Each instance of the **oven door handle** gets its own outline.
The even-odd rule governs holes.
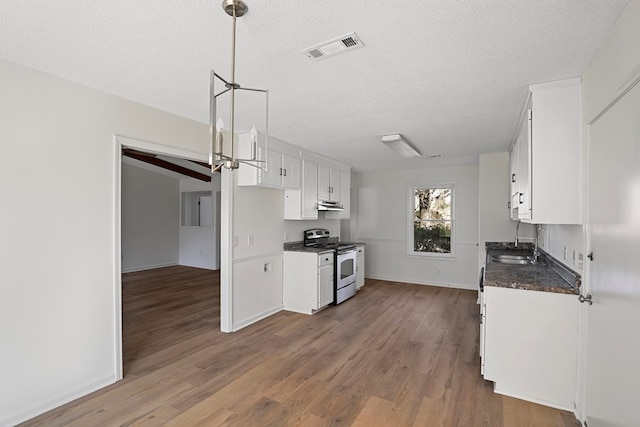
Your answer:
[[[350,252],[356,253],[357,251],[357,249],[355,248],[348,248],[350,249],[346,249],[338,250],[337,253],[338,255],[342,255],[352,253]]]

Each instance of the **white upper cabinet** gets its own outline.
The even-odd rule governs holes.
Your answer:
[[[350,194],[351,180],[350,171],[340,171],[340,189],[338,194],[340,198],[340,202],[344,209],[340,211],[327,211],[325,214],[325,218],[330,219],[350,219]]]
[[[282,185],[284,188],[299,189],[301,188],[301,162],[300,158],[296,158],[282,153],[282,166],[283,170],[282,181]]]
[[[281,153],[270,148],[266,152],[266,157],[264,147],[257,147],[258,160],[266,160],[266,170],[262,169],[265,163],[257,163],[261,168],[255,168],[251,166],[242,164],[238,170],[238,186],[261,186],[273,188],[300,189],[300,179],[301,161],[299,157]],[[238,157],[246,159],[250,157],[253,149],[248,134],[240,134],[238,137]]]
[[[264,149],[259,147],[258,154],[258,159],[263,160],[266,158],[266,170],[254,168],[254,170],[249,169],[248,171],[251,175],[246,184],[244,178],[247,174],[239,173],[238,178],[238,185],[261,185],[273,187],[282,187],[282,159],[281,154],[270,150],[268,151],[267,156],[264,155]]]
[[[580,78],[557,81],[530,86],[530,98],[527,102],[512,149],[511,156],[512,184],[512,196],[511,200],[512,218],[536,224],[582,224],[581,207],[582,198],[581,169],[581,127],[580,104]]]
[[[340,170],[334,169],[324,165],[318,165],[318,200],[331,201],[341,202],[341,184],[340,186],[341,175]]]
[[[237,173],[237,185],[242,186],[255,186],[285,189],[284,206],[284,220],[318,220],[318,200],[338,202],[345,207],[343,211],[325,211],[325,219],[348,219],[350,215],[350,173],[348,165],[301,149],[293,145],[276,140],[269,143],[268,150],[265,150],[263,141],[252,143],[248,133],[238,135],[238,158],[243,159],[250,159],[255,152],[258,160],[265,160],[265,162],[256,162],[257,167],[241,163]]]
[[[517,137],[511,148],[510,155],[510,202],[509,206],[511,212],[510,216],[512,220],[518,220],[519,210],[519,198],[520,190],[518,185],[518,181],[520,161],[519,151],[520,145]]]
[[[318,219],[318,212],[317,208],[318,196],[318,164],[308,160],[302,160],[301,188],[298,190],[285,190],[285,207],[284,211],[285,219],[292,220],[314,220]]]

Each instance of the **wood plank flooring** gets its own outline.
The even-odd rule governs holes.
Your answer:
[[[339,306],[329,308],[313,316],[281,312],[231,335],[219,332],[219,272],[183,267],[169,267],[155,270],[125,274],[123,278],[124,368],[125,378],[120,382],[28,421],[25,426],[399,426],[579,426],[572,414],[492,393],[492,383],[484,381],[480,374],[478,351],[479,315],[475,292],[417,285],[370,280],[356,296]]]

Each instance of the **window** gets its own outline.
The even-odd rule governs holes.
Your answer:
[[[212,191],[197,191],[195,192],[185,192],[181,193],[182,197],[181,218],[181,226],[213,226],[213,208]]]
[[[407,248],[410,255],[453,257],[453,230],[454,226],[453,215],[454,188],[453,184],[438,185],[409,186],[409,212]]]

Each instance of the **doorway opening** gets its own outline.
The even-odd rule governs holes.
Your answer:
[[[222,306],[220,297],[221,237],[221,207],[223,202],[220,173],[212,174],[204,156],[200,154],[116,136],[116,250],[117,308],[116,342],[118,346],[116,357],[117,379],[143,368],[159,352],[208,329],[220,330]]]

